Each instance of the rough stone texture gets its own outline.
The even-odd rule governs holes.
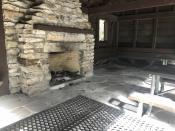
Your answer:
[[[51,79],[48,60],[49,53],[54,52],[79,51],[80,57],[79,63],[80,65],[80,74],[86,76],[92,75],[93,71],[94,53],[94,36],[87,34],[78,34],[61,32],[47,31],[33,29],[33,24],[38,24],[57,25],[65,27],[71,27],[83,29],[91,29],[91,25],[88,21],[88,16],[81,11],[81,5],[79,0],[32,0],[3,0],[5,34],[9,72],[10,89],[12,93],[22,90],[22,92],[32,95],[32,94],[45,89],[49,87],[48,83]]]
[[[68,52],[55,54],[50,54],[49,60],[50,70],[53,71],[65,71],[76,72],[80,72],[80,56],[78,51],[72,51]]]
[[[14,93],[19,91],[20,90],[19,86],[20,88],[20,71],[19,64],[17,58],[18,60],[18,55],[19,51],[18,47],[17,32],[15,28],[16,23],[20,20],[21,17],[23,17],[28,7],[28,3],[17,1],[3,0],[3,16],[4,20],[5,36],[5,40],[7,52],[7,59],[9,71],[9,81],[10,87],[9,87],[11,92]]]

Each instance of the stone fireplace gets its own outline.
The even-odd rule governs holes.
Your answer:
[[[74,80],[84,76],[83,67],[84,50],[86,49],[86,46],[84,42],[85,41],[85,37],[81,34],[82,35],[76,34],[67,34],[68,39],[62,38],[62,39],[54,37],[53,39],[53,32],[50,36],[47,37],[48,45],[48,52],[49,54],[48,59],[49,69],[51,73],[51,79],[50,84],[51,86],[63,83],[65,81],[69,81]]]
[[[26,0],[22,1],[16,0],[12,1],[8,0],[3,0],[3,10],[5,34],[5,38],[7,54],[7,59],[9,71],[9,79],[10,89],[11,93],[15,93],[21,91],[29,95],[32,95],[36,93],[49,88],[50,86],[49,84],[52,79],[53,72],[61,73],[64,72],[74,73],[79,76],[83,77],[87,77],[93,75],[94,49],[94,37],[92,33],[89,33],[92,31],[91,26],[88,20],[88,15],[83,13],[81,9],[81,3],[77,0],[32,0],[34,1]]]

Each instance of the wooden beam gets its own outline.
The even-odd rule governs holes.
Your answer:
[[[116,15],[112,15],[106,14],[107,15],[102,15],[94,16],[95,17],[99,19],[104,19],[108,21],[114,22],[118,20],[118,17]],[[93,16],[92,16],[92,17],[93,17]]]
[[[118,3],[117,1],[111,4],[112,3],[109,3],[103,6],[89,8],[88,11],[89,14],[105,14],[119,12],[131,10],[141,9],[148,8],[156,7],[161,6],[173,5],[175,4],[175,0],[136,0],[134,1]]]
[[[139,22],[140,21],[136,20],[134,22],[134,34],[133,47],[136,48],[137,41],[138,35],[138,26]]]
[[[155,49],[149,48],[151,49],[147,48],[118,48],[116,51],[117,56],[123,58],[133,59],[150,60],[148,61],[155,60],[159,60],[163,59],[174,60],[175,58],[175,50],[171,49]]]
[[[166,12],[161,12],[153,13],[139,14],[135,15],[121,16],[117,17],[119,18],[119,21],[133,20],[137,20],[136,19],[138,20],[151,19],[152,19],[156,17],[160,18],[163,17],[175,17],[175,11],[168,11]]]
[[[89,29],[82,29],[70,27],[66,27],[51,25],[37,24],[35,24],[34,27],[34,29],[42,30],[49,31],[63,32],[70,33],[85,34],[93,34],[93,30]]]
[[[175,49],[159,49],[145,48],[119,48],[117,49],[121,51],[132,52],[139,52],[152,53],[152,52],[166,54],[175,54]]]

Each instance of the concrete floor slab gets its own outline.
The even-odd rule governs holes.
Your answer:
[[[26,117],[33,114],[41,111],[63,102],[78,95],[83,95],[112,106],[109,102],[110,99],[114,98],[121,101],[127,101],[126,99],[129,94],[134,91],[143,92],[149,92],[150,84],[150,75],[147,73],[137,69],[131,68],[121,67],[115,66],[111,67],[103,67],[96,69],[93,77],[86,80],[78,84],[75,84],[71,86],[65,87],[59,90],[51,90],[44,92],[41,94],[32,98],[22,94],[10,95],[0,97],[0,109],[6,112],[7,116],[9,114],[17,119],[9,120],[5,123],[0,118],[0,128],[10,123]],[[173,126],[175,125],[175,119],[174,114],[163,111],[159,109],[155,108],[151,117],[170,124]]]

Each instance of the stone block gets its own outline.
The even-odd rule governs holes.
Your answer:
[[[39,42],[43,42],[45,41],[41,38],[37,38],[33,37],[29,38],[31,37],[27,38],[24,37],[22,38],[17,39],[20,41],[18,42],[25,42],[30,43]]]
[[[47,41],[64,41],[64,33],[52,32],[48,32],[47,37]]]
[[[7,58],[7,62],[8,64],[12,64],[17,63],[17,56],[12,55],[8,55]]]
[[[15,23],[18,19],[19,21],[19,18],[23,16],[23,13],[18,12],[9,10],[4,10],[4,16],[3,14],[4,20],[5,21],[12,21],[10,22],[15,21]]]
[[[85,41],[85,35],[83,34],[72,34],[66,33],[64,39],[65,42],[81,42]]]
[[[20,58],[29,59],[47,59],[48,58],[48,54],[40,53],[30,53],[24,54],[26,53],[20,53],[19,56]]]
[[[17,56],[17,55],[19,51],[17,48],[11,48],[7,50],[7,55],[12,55]]]
[[[17,44],[18,45],[17,41],[7,41],[6,39],[5,43],[6,45],[6,49],[15,48],[17,48]]]
[[[47,21],[52,21],[57,23],[58,20],[56,16],[54,15],[48,15],[46,18]]]
[[[7,3],[5,4],[3,4],[3,9],[6,10],[4,9],[9,10],[19,12],[26,12],[26,9],[23,9],[14,5]]]
[[[24,66],[29,66],[38,64],[38,61],[40,60],[36,59],[30,60],[31,59],[18,58],[18,62]]]
[[[5,22],[4,20],[4,26],[7,27],[14,27],[15,25],[15,23],[13,22]]]
[[[41,21],[41,23],[45,22],[45,19],[47,18],[35,16],[32,16],[31,21],[32,19],[33,23],[40,23]]]
[[[8,35],[14,35],[16,32],[15,28],[10,27],[6,27],[5,30],[5,34]]]
[[[46,33],[46,32],[42,30],[38,30],[34,29],[33,31],[32,29],[33,34],[38,35],[45,35]]]
[[[25,2],[17,1],[13,1],[13,3],[12,3],[14,6],[27,9],[28,8],[30,4]]]
[[[37,95],[46,90],[49,88],[49,81],[45,81],[47,80],[40,82],[39,83],[35,83],[35,84],[31,86],[27,85],[22,87],[22,92],[25,93],[30,96],[34,96]]]
[[[20,83],[19,77],[10,77],[9,80],[9,87],[11,92],[15,93],[19,91],[19,87]]]

